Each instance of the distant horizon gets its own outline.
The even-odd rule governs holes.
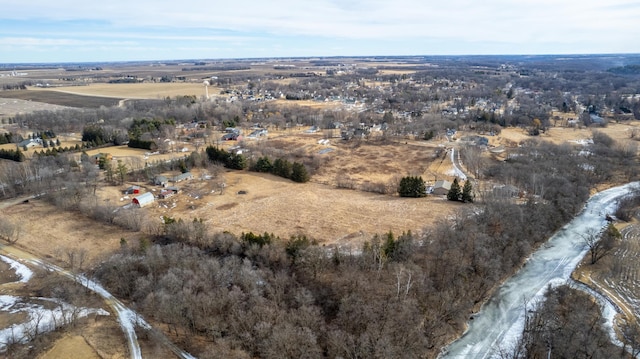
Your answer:
[[[383,59],[422,58],[448,58],[457,57],[464,58],[466,57],[471,58],[475,57],[484,58],[517,57],[526,58],[559,57],[566,56],[571,58],[590,57],[632,57],[636,56],[640,57],[640,52],[634,53],[559,53],[537,54],[447,54],[411,55],[332,55],[324,56],[320,55],[310,56],[239,57],[235,58],[189,58],[159,59],[139,60],[135,59],[127,60],[66,61],[62,62],[0,62],[0,67],[11,65],[32,65],[36,66],[53,65],[99,64],[152,63],[185,63],[201,61],[207,62],[230,61],[282,60],[283,61],[290,60],[294,61],[299,60],[316,59],[354,59],[377,58]]]
[[[3,11],[0,15],[0,63],[59,63],[157,61],[164,59],[219,59],[353,56],[392,56],[396,54],[425,56],[420,54],[459,56],[463,55],[626,54],[640,53],[640,27],[636,24],[640,16],[640,4],[629,0],[610,0],[605,4],[598,0],[567,0],[560,2],[549,0],[522,0],[508,4],[501,0],[487,0],[480,3],[467,0],[451,0],[444,2],[416,0],[399,0],[392,2],[377,0],[317,0],[310,2],[287,0],[260,1],[252,0],[218,3],[209,1],[195,0],[182,4],[167,0],[113,0],[105,2],[31,0],[20,2],[0,0]]]

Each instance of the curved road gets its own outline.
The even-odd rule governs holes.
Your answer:
[[[140,326],[147,330],[161,343],[172,351],[177,357],[185,359],[196,359],[192,355],[179,348],[174,344],[161,332],[153,328],[140,316],[135,312],[127,307],[99,284],[89,279],[82,275],[78,275],[62,268],[47,262],[29,253],[11,245],[0,244],[0,253],[17,260],[25,262],[37,267],[52,271],[71,279],[86,287],[102,297],[106,304],[108,304],[117,315],[120,325],[124,332],[132,359],[143,359],[135,330],[136,326]],[[22,202],[25,200],[34,198],[34,196],[25,196],[0,203],[0,210]]]
[[[522,269],[503,283],[470,322],[467,331],[457,340],[444,349],[441,358],[490,358],[499,357],[499,350],[509,351],[520,337],[524,324],[525,313],[535,302],[543,299],[546,288],[550,285],[565,284],[578,263],[582,260],[587,250],[582,238],[591,229],[601,229],[606,223],[605,215],[614,211],[617,200],[629,193],[640,183],[631,183],[626,185],[609,189],[599,193],[590,198],[582,212],[553,236],[539,249],[529,257]]]

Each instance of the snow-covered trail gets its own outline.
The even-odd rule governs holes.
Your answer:
[[[601,229],[606,223],[605,215],[614,211],[617,200],[627,194],[640,184],[636,182],[603,191],[590,198],[582,212],[553,236],[538,250],[530,256],[522,269],[503,283],[483,306],[477,315],[469,322],[469,326],[463,336],[446,347],[440,358],[489,358],[498,357],[499,350],[508,350],[519,340],[524,324],[525,313],[537,300],[541,300],[548,285],[558,285],[566,283],[570,275],[587,251],[582,238],[589,229]]]
[[[0,245],[0,250],[15,258],[17,258],[30,264],[47,270],[52,271],[69,278],[75,281],[100,295],[118,316],[118,320],[126,338],[132,359],[143,359],[135,330],[136,326],[140,326],[146,329],[151,329],[151,326],[140,316],[134,311],[128,308],[120,301],[100,285],[82,275],[76,275],[62,268],[42,260],[13,246],[4,246]],[[160,340],[174,352],[178,357],[186,359],[194,359],[196,358],[172,344],[166,337],[162,336]]]

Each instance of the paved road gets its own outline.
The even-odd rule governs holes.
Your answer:
[[[459,180],[465,181],[467,180],[467,176],[464,171],[463,172],[462,165],[460,159],[460,150],[455,151],[457,150],[454,146],[451,150],[451,161],[454,168],[455,174],[455,176],[459,178]]]

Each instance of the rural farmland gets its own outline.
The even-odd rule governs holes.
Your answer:
[[[227,357],[231,358],[330,357],[436,358],[469,328],[469,320],[479,319],[502,283],[516,275],[580,214],[589,199],[607,189],[639,180],[640,103],[636,78],[601,69],[615,66],[610,58],[598,56],[560,61],[552,57],[494,57],[479,58],[327,58],[98,64],[27,69],[0,77],[0,149],[1,243],[0,284],[15,305],[48,309],[35,294],[63,308],[92,308],[96,313],[40,330],[33,312],[0,312],[0,329],[27,328],[22,336],[7,336],[2,351],[9,357],[59,359],[74,346],[86,357]],[[615,317],[614,337],[604,335],[606,324],[578,324],[603,314],[595,296],[572,293],[568,272],[553,290],[536,289],[540,302],[527,313],[561,338],[566,334],[546,320],[568,311],[578,316],[570,322],[591,330],[578,333],[603,345],[588,352],[624,353],[615,346],[635,348],[637,288],[633,284],[634,235],[640,201],[632,189],[628,195],[576,231],[564,235],[579,253],[590,245],[583,237],[604,238],[608,224],[620,229],[620,238],[612,235],[596,264],[585,259],[572,276],[624,310]],[[486,356],[506,351],[541,353],[539,338],[520,328],[480,350]],[[504,348],[513,338],[523,338],[522,348]],[[26,270],[33,272],[28,281],[18,282]],[[577,351],[570,341],[557,347]],[[570,303],[595,303],[569,309]]]

